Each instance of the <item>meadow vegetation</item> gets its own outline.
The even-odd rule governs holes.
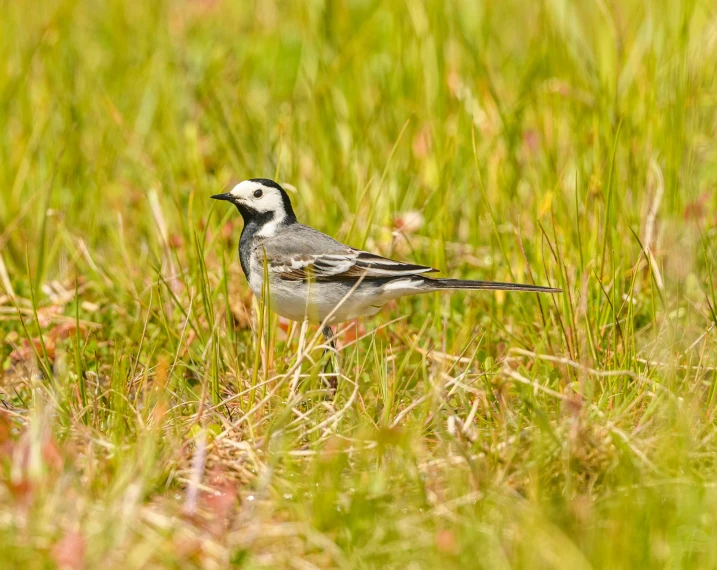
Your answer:
[[[361,0],[262,1],[0,0],[0,497],[0,564],[3,568],[140,569],[178,568],[717,568],[717,293],[717,5],[710,0],[585,1]],[[252,298],[235,252],[242,225],[238,213],[208,199],[232,181],[253,177],[275,178],[289,188],[299,219],[354,246],[440,268],[444,276],[526,282],[563,287],[556,296],[484,292],[432,295],[398,301],[375,317],[338,330],[341,378],[335,398],[329,398],[319,375],[324,364],[319,330],[283,322]]]

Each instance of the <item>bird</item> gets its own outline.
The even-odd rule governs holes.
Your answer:
[[[322,325],[322,332],[327,342],[334,348],[332,326],[345,321],[374,315],[388,302],[405,296],[442,291],[469,290],[500,290],[545,293],[560,293],[562,289],[534,285],[431,277],[425,274],[436,272],[432,267],[394,260],[346,245],[329,236],[298,221],[286,190],[275,181],[264,178],[252,178],[236,184],[229,191],[211,196],[215,200],[227,201],[236,206],[244,221],[239,243],[240,264],[254,295],[260,300],[264,289],[264,277],[268,277],[269,304],[274,312],[290,320],[301,322],[305,320]]]

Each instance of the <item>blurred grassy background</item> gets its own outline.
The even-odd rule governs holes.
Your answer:
[[[717,566],[717,442],[715,426],[717,207],[717,5],[711,1],[525,2],[333,0],[304,2],[5,0],[0,2],[0,393],[0,554],[7,568],[224,568],[228,567],[355,568],[708,568]],[[438,267],[451,276],[554,284],[566,289],[562,296],[457,293],[404,300],[340,335],[344,376],[334,403],[319,395],[319,349],[297,361],[298,328],[278,321],[253,304],[235,253],[242,222],[207,198],[233,180],[268,176],[288,185],[300,220],[357,246]]]

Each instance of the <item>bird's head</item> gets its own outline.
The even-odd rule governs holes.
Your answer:
[[[268,179],[255,178],[238,183],[228,192],[211,196],[215,199],[229,201],[236,206],[244,219],[245,223],[256,223],[263,225],[272,222],[276,224],[295,222],[296,218],[288,194],[278,183]]]

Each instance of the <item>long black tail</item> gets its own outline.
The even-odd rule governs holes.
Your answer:
[[[498,290],[517,291],[547,293],[561,293],[563,289],[532,285],[513,283],[485,281],[450,279],[439,279],[424,277],[423,287],[433,290],[453,290],[457,289],[468,290]]]

